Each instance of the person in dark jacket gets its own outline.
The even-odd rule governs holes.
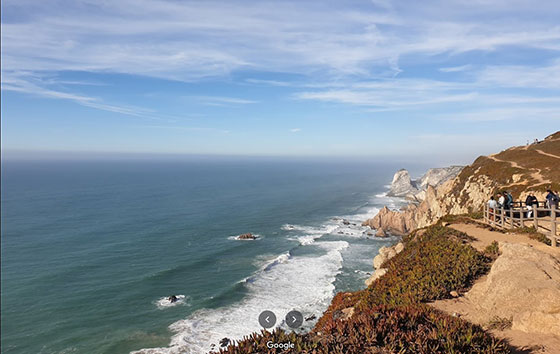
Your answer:
[[[525,203],[528,210],[527,216],[528,218],[532,217],[533,211],[533,209],[538,207],[538,202],[536,197],[535,197],[534,193],[529,193],[526,198],[526,199]]]
[[[546,200],[548,209],[549,208],[558,208],[558,204],[560,199],[559,196],[552,192],[553,191],[549,189],[547,191]]]

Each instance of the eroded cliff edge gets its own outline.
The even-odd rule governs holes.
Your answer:
[[[364,221],[363,225],[369,226],[375,229],[382,229],[398,235],[404,235],[415,229],[431,225],[444,216],[449,214],[454,215],[480,212],[484,204],[490,196],[503,189],[510,191],[516,200],[530,191],[534,191],[539,200],[544,200],[545,191],[549,188],[556,190],[560,190],[560,131],[549,136],[542,141],[530,145],[513,147],[496,154],[478,157],[473,163],[461,169],[457,175],[434,186],[426,182],[426,189],[422,191],[416,186],[417,182],[411,182],[411,187],[404,193],[407,173],[399,171],[397,181],[401,186],[396,189],[402,193],[389,193],[396,196],[405,196],[414,195],[415,201],[400,210],[391,210],[386,207],[381,210],[374,218]],[[420,192],[414,194],[414,188]]]

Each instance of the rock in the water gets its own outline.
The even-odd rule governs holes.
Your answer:
[[[257,236],[252,234],[253,233],[244,233],[246,234],[242,234],[237,237],[240,240],[253,240],[257,239]]]
[[[316,314],[315,316],[314,314],[310,316],[305,318],[305,321],[311,321],[316,319]]]
[[[386,237],[388,236],[382,228],[380,228],[376,230],[375,236],[380,237]]]
[[[343,224],[346,225],[350,225],[350,222],[347,220],[343,220]]]
[[[387,208],[388,207],[383,207],[375,217],[366,221],[361,225],[368,226],[374,229],[382,229],[386,232],[389,232],[396,235],[404,235],[413,230],[415,225],[413,220],[408,220],[405,216],[408,214],[397,211],[393,211]]]
[[[477,315],[480,321],[488,321],[494,317],[505,318],[512,318],[512,329],[530,333],[534,332],[560,335],[560,260],[547,253],[538,250],[528,245],[500,242],[499,247],[501,254],[494,263],[485,281],[474,285],[465,297],[477,307]]]

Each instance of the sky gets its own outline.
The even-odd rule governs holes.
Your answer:
[[[106,0],[2,0],[1,82],[2,148],[4,154],[92,153],[181,154],[405,158],[460,163],[472,161],[478,155],[491,153],[560,131],[560,1],[486,0],[252,1]]]

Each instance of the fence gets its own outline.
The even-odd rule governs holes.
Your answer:
[[[560,222],[560,210],[554,207],[550,208],[546,208],[543,203],[527,207],[524,202],[513,202],[511,209],[504,209],[503,207],[495,208],[490,208],[486,203],[484,206],[484,221],[490,225],[496,227],[503,229],[513,229],[518,227],[533,226],[537,231],[541,230],[551,241],[553,247],[557,247],[557,239],[560,239],[557,233],[560,229],[558,225]]]

